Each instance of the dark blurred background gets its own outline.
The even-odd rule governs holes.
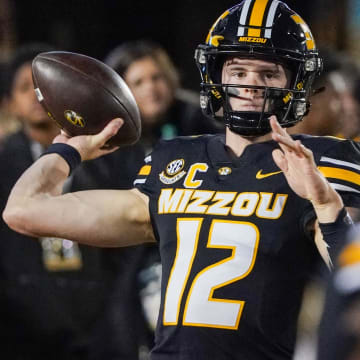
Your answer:
[[[218,1],[205,0],[157,1],[83,0],[64,0],[60,1],[48,0],[27,1],[23,0],[0,0],[1,57],[6,58],[16,46],[29,41],[45,41],[53,44],[62,50],[78,52],[101,59],[114,47],[124,41],[142,38],[147,38],[158,41],[166,48],[178,67],[182,76],[182,85],[198,90],[199,77],[193,58],[194,49],[198,43],[204,41],[208,30],[221,13],[239,1],[226,0]],[[288,5],[300,14],[310,26],[319,45],[347,51],[357,57],[359,53],[359,36],[360,0],[284,0]]]

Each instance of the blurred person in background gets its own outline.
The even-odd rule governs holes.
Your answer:
[[[40,238],[29,241],[29,237],[10,230],[1,218],[0,223],[0,305],[1,313],[0,358],[18,360],[47,359],[51,360],[126,359],[138,359],[139,348],[147,335],[142,335],[145,325],[137,292],[133,285],[136,278],[137,250],[130,248],[110,250],[81,245],[65,239],[51,238]],[[7,138],[0,153],[0,209],[4,208],[11,188],[20,176],[42,153],[52,142],[53,138],[60,132],[54,121],[50,119],[36,98],[32,79],[31,62],[38,53],[55,49],[47,44],[30,43],[20,47],[8,64],[5,82],[5,96],[9,112],[20,120],[23,128]],[[126,189],[130,187],[144,156],[142,148],[132,147],[123,149],[92,162],[85,163],[69,178],[64,187],[64,192],[100,188]]]
[[[288,131],[293,134],[302,133],[311,135],[324,136],[328,135],[333,136],[339,134],[341,127],[342,106],[339,94],[343,87],[344,79],[340,72],[342,65],[342,61],[336,50],[322,49],[320,53],[324,60],[323,66],[323,70],[319,77],[314,82],[314,93],[310,99],[311,105],[311,109],[301,122],[300,122]],[[338,84],[340,78],[341,84]]]
[[[9,113],[7,105],[7,96],[5,96],[5,92],[6,70],[6,66],[5,62],[1,62],[0,65],[0,148],[1,150],[2,144],[7,136],[15,132],[20,129],[21,123],[17,117]]]
[[[158,139],[170,139],[176,136],[195,135],[218,132],[224,129],[223,125],[208,120],[201,112],[198,93],[180,88],[180,76],[173,62],[165,50],[158,43],[146,40],[138,40],[123,43],[111,51],[104,61],[115,70],[125,81],[129,86],[134,95],[140,110],[142,121],[142,133],[141,142],[146,148],[149,153]]]

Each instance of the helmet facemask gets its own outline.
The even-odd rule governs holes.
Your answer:
[[[275,115],[282,127],[290,127],[299,122],[308,111],[310,106],[309,100],[312,82],[321,69],[322,63],[315,49],[308,51],[306,42],[302,24],[298,25],[292,17],[298,16],[284,4],[278,1],[272,3],[283,4],[278,9],[271,32],[271,38],[239,37],[239,17],[243,11],[241,3],[223,14],[211,29],[206,44],[198,46],[195,55],[195,59],[201,75],[201,83],[200,104],[203,111],[206,116],[222,121],[233,131],[244,136],[257,136],[266,134],[271,130],[269,120],[270,116]],[[235,57],[249,59],[258,59],[277,64],[281,64],[291,72],[291,79],[287,86],[277,88],[273,87],[230,84],[222,83],[221,71],[224,61],[230,57]],[[244,89],[253,89],[264,94],[261,108],[249,111],[241,111],[231,106],[231,99]],[[264,35],[269,29],[264,27],[263,31]],[[246,42],[256,40],[256,44]],[[291,44],[286,48],[287,43]],[[307,33],[307,37],[311,36]]]

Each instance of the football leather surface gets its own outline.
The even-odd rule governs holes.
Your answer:
[[[124,80],[109,66],[98,60],[82,54],[62,51],[52,51],[37,55],[32,63],[32,71],[35,90],[38,99],[48,114],[69,136],[86,135],[92,135],[100,132],[110,120],[119,117],[124,120],[124,124],[116,135],[108,141],[108,145],[124,146],[133,144],[139,140],[141,133],[141,122],[140,113],[134,97]]]

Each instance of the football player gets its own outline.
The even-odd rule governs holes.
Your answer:
[[[226,123],[226,135],[211,135],[178,138],[159,143],[140,170],[134,189],[127,191],[92,191],[60,195],[62,185],[73,168],[82,160],[89,160],[109,151],[102,148],[106,141],[118,131],[124,121],[115,118],[101,133],[93,136],[58,137],[46,154],[24,173],[13,189],[3,216],[12,229],[31,235],[62,237],[100,246],[122,246],[158,241],[162,262],[162,287],[161,304],[152,359],[291,359],[294,349],[297,319],[304,285],[319,252],[330,266],[350,221],[344,206],[360,207],[360,146],[350,141],[300,135],[290,137],[285,128],[296,124],[308,111],[313,79],[321,69],[322,64],[310,30],[301,17],[279,0],[246,0],[223,13],[211,28],[205,43],[197,48],[195,56],[201,75],[201,106],[205,114]]]

